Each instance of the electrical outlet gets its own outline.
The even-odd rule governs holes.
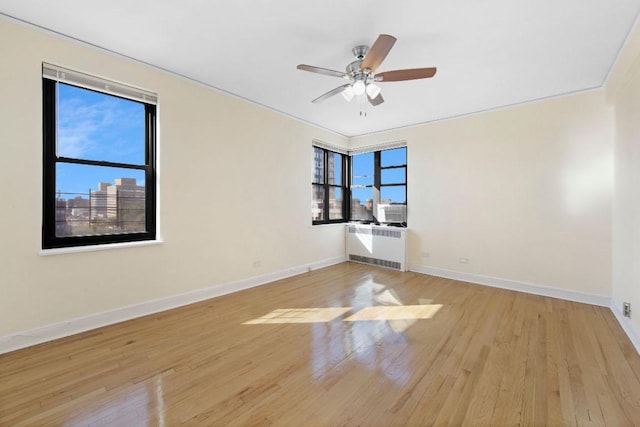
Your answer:
[[[253,262],[253,268],[257,268],[261,267],[261,260],[257,260]]]
[[[469,259],[468,258],[464,258],[462,257],[460,258],[459,259],[459,263],[463,264],[467,264],[469,263]]]
[[[630,318],[631,316],[631,307],[630,303],[626,302],[624,302],[623,305],[623,316],[626,317]]]

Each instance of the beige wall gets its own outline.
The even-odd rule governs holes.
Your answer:
[[[312,138],[339,145],[347,145],[346,139],[260,107],[137,63],[0,18],[0,139],[2,146],[0,161],[0,207],[2,211],[0,255],[0,337],[21,331],[142,302],[344,256],[344,227],[314,227],[310,226]],[[160,206],[162,245],[40,257],[42,149],[41,65],[43,61],[121,81],[157,92],[159,97]],[[262,265],[254,269],[254,261],[260,260]]]
[[[621,310],[622,302],[631,302],[633,315],[628,322],[637,339],[640,339],[640,26],[637,25],[635,31],[631,34],[606,86],[608,99],[615,110],[615,187],[613,209],[613,306],[615,310]]]
[[[428,267],[485,276],[572,291],[607,296],[611,294],[611,266],[612,114],[605,104],[603,91],[592,91],[464,117],[353,139],[352,147],[406,139],[408,146],[408,221],[410,231],[410,263],[413,268]],[[469,259],[468,264],[460,264],[460,258]]]
[[[345,255],[343,227],[310,227],[311,139],[318,139],[338,145],[359,146],[406,139],[409,149],[408,188],[411,265],[475,274],[628,300],[639,308],[640,256],[640,151],[637,146],[640,85],[638,64],[634,56],[620,61],[606,90],[594,91],[359,138],[347,139],[166,73],[10,21],[0,20],[0,49],[4,59],[0,71],[0,181],[1,234],[0,255],[0,336],[167,296],[175,295]],[[43,61],[133,84],[157,92],[160,100],[160,222],[163,245],[40,257],[41,199],[41,65]],[[612,280],[612,211],[614,138],[616,142],[616,184]]]

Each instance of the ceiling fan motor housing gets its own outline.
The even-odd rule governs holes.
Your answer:
[[[346,70],[347,73],[353,75],[360,73],[360,68],[363,61],[361,60],[356,60],[347,65]]]
[[[352,50],[353,55],[359,60],[363,60],[367,53],[369,49],[369,46],[365,45],[357,45],[359,46],[355,46]]]

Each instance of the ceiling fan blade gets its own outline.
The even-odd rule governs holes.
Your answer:
[[[324,94],[317,98],[312,101],[314,103],[318,103],[323,101],[343,91],[352,84],[348,83],[346,84],[338,87]]]
[[[369,69],[372,74],[384,60],[395,43],[396,42],[396,38],[390,35],[385,34],[381,34],[368,51],[361,65],[361,70]]]
[[[384,102],[384,100],[381,94],[378,94],[375,98],[371,98],[367,93],[367,97],[369,101],[372,106],[376,106]]]
[[[333,70],[319,67],[312,66],[304,64],[301,64],[296,67],[297,69],[316,73],[326,75],[338,77],[346,78],[349,76],[346,73]]]
[[[430,68],[422,68],[388,71],[376,74],[374,80],[377,81],[382,82],[401,81],[418,79],[429,78],[433,77],[436,73],[437,70],[435,66]]]

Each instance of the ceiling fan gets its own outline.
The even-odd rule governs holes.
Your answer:
[[[297,69],[346,79],[350,81],[322,95],[312,101],[314,103],[319,103],[339,93],[348,101],[365,94],[371,105],[376,106],[384,102],[380,87],[375,83],[384,82],[402,81],[434,77],[437,67],[396,70],[376,73],[377,69],[384,60],[395,43],[397,39],[391,35],[381,34],[370,48],[365,45],[360,45],[353,48],[352,53],[357,59],[346,66],[346,72],[342,72],[303,64],[298,65]]]

